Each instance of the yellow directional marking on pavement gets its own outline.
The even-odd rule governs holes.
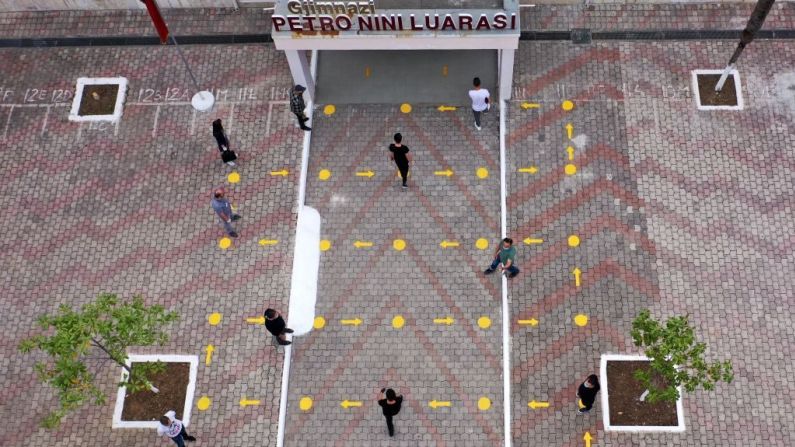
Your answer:
[[[287,176],[289,172],[287,169],[281,169],[283,170],[275,171],[270,171],[270,175],[273,176]]]
[[[336,109],[337,108],[333,105],[329,104],[324,107],[323,112],[325,115],[329,116],[335,113]]]
[[[319,171],[318,177],[319,179],[324,181],[330,178],[332,172],[326,169],[323,169]]]
[[[524,168],[520,168],[519,167],[518,172],[522,173],[526,173],[535,174],[537,171],[538,173],[538,168],[535,166],[532,166]]]
[[[208,321],[210,325],[214,326],[219,324],[222,318],[222,314],[218,313],[213,313],[208,316]]]
[[[246,318],[246,322],[250,324],[254,324],[261,325],[265,323],[265,318],[264,316],[261,316],[257,317],[250,317]]]
[[[435,409],[443,407],[450,407],[452,406],[451,402],[447,401],[439,401],[433,400],[429,402],[429,407]]]
[[[331,247],[332,245],[331,241],[325,239],[320,241],[319,246],[321,251],[328,251]]]
[[[403,327],[405,324],[405,318],[400,315],[398,315],[394,317],[393,316],[392,323],[393,328],[399,329]]]
[[[572,139],[573,133],[573,125],[570,123],[568,123],[565,127],[567,133],[568,139]]]
[[[444,240],[439,244],[442,248],[459,247],[459,243],[454,241],[450,241]]]
[[[442,70],[442,76],[447,77],[449,72],[449,70],[448,65],[443,65]]]
[[[406,242],[401,239],[397,239],[393,241],[393,248],[397,251],[403,251],[406,247]]]
[[[210,344],[206,346],[205,350],[206,354],[205,359],[205,365],[208,366],[211,364],[212,359],[212,355],[215,349],[213,345]]]
[[[528,405],[531,409],[547,408],[550,406],[549,402],[541,402],[533,400],[534,401],[529,402]]]
[[[541,104],[537,103],[533,103],[523,102],[522,104],[521,102],[521,107],[526,110],[531,109],[536,109],[541,107]]]
[[[313,401],[310,397],[306,396],[303,396],[299,401],[299,408],[303,411],[307,411],[311,409],[313,405]]]
[[[371,247],[373,246],[373,242],[367,241],[362,241],[356,240],[353,244],[355,248],[366,248]]]
[[[227,177],[228,182],[232,184],[235,184],[239,182],[240,181],[240,177],[239,173],[235,172],[231,172]]]
[[[252,406],[256,406],[260,405],[260,400],[250,400],[243,397],[239,402],[239,403],[241,407]]]
[[[574,323],[578,326],[582,327],[586,326],[588,322],[588,317],[583,314],[579,314],[574,317]]]
[[[318,316],[314,318],[313,323],[313,328],[316,329],[321,329],[326,326],[326,321],[324,317],[320,316]]]
[[[479,410],[484,411],[489,410],[491,406],[491,402],[489,398],[487,397],[480,397],[477,404],[479,409]]]
[[[488,169],[487,169],[483,167],[479,167],[476,171],[476,176],[480,179],[484,179],[488,177],[489,173]]]
[[[565,111],[569,111],[573,109],[574,108],[574,104],[572,101],[568,100],[564,100],[561,105],[562,109]]]
[[[362,402],[360,401],[351,401],[345,400],[340,403],[342,408],[347,409],[353,407],[362,407]]]
[[[568,245],[571,247],[576,247],[580,245],[580,238],[576,235],[570,235],[567,240]]]
[[[524,325],[537,326],[539,322],[537,319],[532,318],[530,319],[521,319],[516,322],[520,325]]]
[[[564,166],[564,173],[570,176],[576,174],[577,170],[577,169],[576,165],[572,164],[568,164]]]
[[[432,321],[436,324],[442,324],[451,325],[454,323],[454,319],[452,317],[448,316],[444,318],[436,318]]]
[[[400,111],[405,114],[407,114],[411,112],[412,111],[412,107],[411,105],[407,103],[403,103],[400,107]]]
[[[583,437],[583,439],[585,442],[585,447],[591,447],[591,442],[593,438],[591,434],[588,432],[586,432]]]
[[[276,245],[278,242],[278,240],[272,239],[261,239],[257,242],[262,246],[267,246]]]
[[[490,327],[491,325],[491,321],[489,317],[483,316],[479,318],[478,318],[477,322],[478,326],[482,329],[486,329]]]
[[[575,281],[575,285],[576,287],[580,287],[581,283],[581,276],[582,272],[579,268],[575,268],[572,272],[574,276]]]
[[[448,169],[441,171],[434,171],[434,174],[437,176],[445,176],[449,177],[453,175],[453,171],[452,170],[448,168]]]
[[[372,71],[371,67],[367,66],[365,68],[365,73],[364,71],[365,78],[369,78],[371,76],[372,72]]]
[[[354,318],[356,319],[343,319],[339,322],[343,325],[349,325],[358,326],[362,324],[363,320],[359,318]]]
[[[523,240],[523,242],[527,245],[541,244],[545,241],[543,239],[537,238],[532,238],[528,237]]]
[[[489,240],[484,238],[480,238],[476,241],[475,246],[480,250],[484,250],[488,248],[489,244]]]
[[[197,408],[202,411],[206,410],[210,407],[211,401],[207,396],[202,396],[197,402]]]
[[[454,106],[448,106],[442,105],[437,108],[440,112],[450,111],[454,111],[458,108]]]
[[[568,159],[569,161],[573,161],[574,159],[574,154],[575,150],[573,146],[568,146],[566,150],[568,155]]]
[[[224,250],[228,249],[232,244],[232,242],[231,238],[225,237],[224,237],[219,240],[218,244],[219,248],[223,249]]]
[[[375,174],[373,171],[369,170],[365,171],[359,171],[354,174],[358,177],[363,177],[372,178]]]

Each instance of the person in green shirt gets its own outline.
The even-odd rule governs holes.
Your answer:
[[[513,240],[510,238],[504,238],[495,253],[494,259],[489,268],[483,272],[487,275],[493,273],[498,267],[503,274],[507,274],[509,278],[513,278],[518,275],[520,270],[514,265],[514,261],[516,250],[513,246]]]

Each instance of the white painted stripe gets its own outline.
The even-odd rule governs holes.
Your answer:
[[[43,119],[40,135],[42,135],[45,133],[51,108],[48,106],[46,109],[45,115]]]
[[[504,447],[511,447],[511,420],[510,355],[510,310],[508,306],[508,284],[506,275],[502,275],[502,325],[503,347],[503,369],[504,419]],[[507,194],[506,171],[506,113],[507,101],[500,99],[500,182],[501,232],[502,238],[507,237]]]
[[[157,106],[155,114],[153,124],[152,133],[152,137],[154,138],[156,134],[158,123],[159,116],[161,107],[159,105]]]
[[[265,135],[268,136],[270,135],[271,123],[273,104],[269,102],[268,108],[268,112],[266,124]]]
[[[7,140],[8,130],[10,125],[11,117],[12,114],[14,109],[14,105],[11,105],[8,114],[4,128],[3,136],[3,140]]]

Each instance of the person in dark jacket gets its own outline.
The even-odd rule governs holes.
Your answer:
[[[294,87],[290,92],[290,104],[291,110],[296,116],[301,129],[307,131],[313,130],[305,124],[309,119],[305,114],[304,110],[306,106],[302,95],[306,88],[299,84]]]
[[[235,166],[235,161],[237,158],[237,154],[229,149],[229,141],[222,125],[221,119],[217,119],[212,123],[213,135],[216,140],[221,156],[223,162],[230,166]]]
[[[278,343],[281,345],[290,345],[291,341],[286,340],[286,335],[294,332],[293,330],[286,327],[286,324],[280,313],[273,309],[269,308],[264,313],[266,329],[274,336],[277,337]]]
[[[402,187],[404,190],[408,188],[407,181],[410,163],[412,160],[412,156],[409,152],[408,146],[402,144],[402,136],[399,132],[394,135],[394,144],[390,144],[389,149],[390,153],[390,157],[397,165],[402,181]]]
[[[577,394],[582,404],[582,408],[577,409],[579,413],[588,413],[591,409],[595,401],[596,395],[600,389],[598,377],[594,374],[588,376],[582,384],[578,388]]]
[[[382,411],[386,421],[388,432],[390,437],[394,436],[394,427],[392,418],[400,412],[403,397],[402,395],[398,396],[393,389],[382,388],[378,396],[378,405],[382,407]]]

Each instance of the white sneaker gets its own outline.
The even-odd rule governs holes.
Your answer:
[[[474,125],[477,130],[481,130],[481,126],[478,126],[476,122]]]

